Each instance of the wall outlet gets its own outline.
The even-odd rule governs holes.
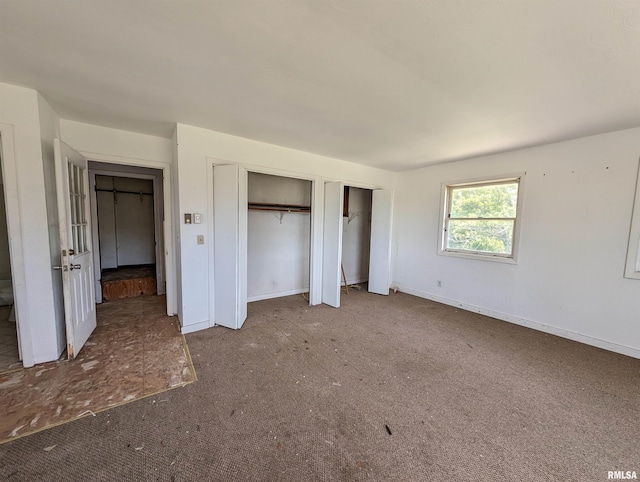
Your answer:
[[[442,287],[442,284],[440,280],[437,280],[437,287]]]
[[[204,243],[204,235],[197,235],[197,244],[199,245],[203,245]]]

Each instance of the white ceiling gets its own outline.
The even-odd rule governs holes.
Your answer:
[[[175,121],[386,169],[398,170],[631,127],[640,126],[640,1],[568,0],[415,0],[411,1],[301,0],[145,0],[0,0],[0,81],[37,88],[63,118],[169,137]]]

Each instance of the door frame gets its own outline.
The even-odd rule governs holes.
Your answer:
[[[153,184],[153,202],[154,224],[155,250],[156,277],[157,293],[159,295],[165,294],[164,283],[165,285],[165,263],[159,263],[158,260],[161,259],[166,262],[162,255],[164,248],[163,224],[161,219],[167,216],[163,211],[164,206],[160,198],[159,193],[164,197],[163,187],[158,175],[103,169],[89,167],[89,178],[91,203],[90,207],[91,211],[92,233],[94,260],[94,282],[96,290],[96,302],[102,304],[100,251],[99,242],[97,203],[97,195],[95,189],[96,175],[100,175],[136,179],[152,180]],[[90,163],[95,161],[88,160]]]
[[[28,307],[28,292],[26,284],[26,275],[22,227],[18,194],[17,168],[14,147],[14,128],[11,124],[0,123],[0,146],[2,158],[2,174],[3,178],[10,256],[14,297],[14,302],[19,349],[22,360],[23,366],[28,367],[35,365],[33,349],[31,324]]]
[[[171,164],[166,162],[132,158],[112,155],[108,155],[84,151],[78,151],[91,161],[100,162],[123,166],[142,167],[156,169],[162,171],[163,200],[164,211],[163,230],[163,236],[165,256],[166,307],[167,315],[172,316],[178,312],[177,307],[176,261],[175,254],[173,212],[173,198]],[[94,251],[94,258],[97,254]]]

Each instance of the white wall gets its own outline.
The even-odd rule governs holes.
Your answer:
[[[120,191],[116,193],[100,191],[96,193],[99,229],[101,269],[106,269],[132,265],[155,264],[155,237],[153,191],[152,180],[96,175],[96,188]],[[132,194],[137,192],[146,193],[142,195]]]
[[[640,358],[640,281],[623,277],[640,144],[640,129],[632,129],[523,150],[447,164],[402,173],[397,177],[394,231],[395,283],[400,290],[511,321]],[[501,176],[520,171],[525,172],[523,216],[518,265],[437,255],[441,183],[483,176]]]
[[[287,212],[250,210],[248,214],[248,297],[250,301],[305,292],[309,290],[310,216],[310,212]],[[283,204],[310,206],[311,198],[311,182],[303,180],[250,172],[248,176],[248,202]]]
[[[307,206],[311,206],[311,183],[305,180],[293,178],[263,174],[254,172],[248,173],[248,197],[249,203],[265,203]]]
[[[368,281],[371,225],[372,191],[349,187],[349,217],[343,217],[342,263],[344,267],[348,285]]]
[[[113,193],[105,192],[96,192],[96,207],[97,213],[96,220],[97,224],[100,267],[100,271],[107,269],[113,269],[118,267],[116,228],[116,214]],[[96,187],[100,188],[100,176],[96,176]],[[101,280],[101,272],[99,275]]]
[[[221,164],[238,163],[253,171],[259,171],[279,175],[286,172],[288,176],[314,180],[342,180],[351,185],[362,187],[383,187],[392,185],[394,174],[390,172],[251,140],[228,135],[178,123],[176,136],[177,154],[178,211],[180,244],[179,250],[182,306],[181,318],[184,333],[208,327],[210,314],[210,262],[210,237],[209,196],[212,196],[211,165],[214,161]],[[315,190],[314,201],[319,205],[312,213],[312,225],[321,224],[322,214],[323,188]],[[181,219],[184,213],[203,213],[202,225],[185,225]],[[319,241],[322,233],[316,232],[311,241],[311,251],[317,253],[321,248]],[[205,245],[196,245],[196,235],[205,235]]]
[[[36,91],[7,84],[0,84],[0,123],[13,125],[14,156],[16,167],[16,185],[12,187],[18,212],[18,223],[13,226],[19,228],[22,239],[20,260],[13,259],[14,293],[19,302],[18,314],[22,335],[22,352],[25,365],[57,359],[59,352],[55,315],[57,309],[54,301],[47,212],[45,176],[43,166],[43,139],[40,132],[40,103]],[[49,113],[51,123],[46,122],[45,129],[55,130],[55,118]],[[5,189],[9,190],[9,179],[5,177]],[[12,257],[15,252],[12,245]]]
[[[42,158],[44,174],[46,206],[47,210],[50,266],[61,266],[61,259],[59,225],[57,196],[56,191],[55,165],[53,140],[60,137],[60,119],[42,96],[38,93],[38,102],[42,151]],[[64,305],[62,271],[50,270],[50,275],[52,279],[54,309],[56,324],[57,343],[58,357],[66,347],[66,330],[64,312]]]
[[[91,153],[99,155],[95,160],[99,160],[105,155],[122,158],[123,161],[127,159],[142,160],[147,160],[159,162],[172,163],[173,157],[172,144],[170,139],[88,124],[62,119],[60,123],[63,140],[74,149],[83,153],[92,161]]]

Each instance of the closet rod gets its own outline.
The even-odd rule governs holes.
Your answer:
[[[95,188],[96,193],[97,192],[103,192],[122,193],[126,194],[145,195],[149,195],[153,196],[153,193],[148,193],[131,191],[127,191],[112,189],[103,189]]]

